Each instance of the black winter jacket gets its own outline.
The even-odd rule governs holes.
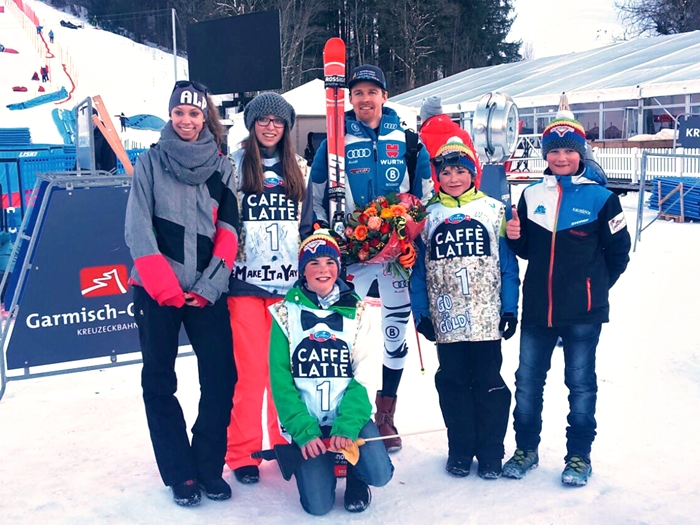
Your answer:
[[[625,270],[629,261],[630,239],[620,202],[615,194],[586,177],[589,170],[585,169],[573,176],[553,176],[546,170],[544,180],[525,188],[518,204],[518,215],[521,225],[521,237],[516,240],[507,239],[509,247],[520,257],[529,260],[523,286],[522,324],[553,327],[567,325],[609,322],[608,291]]]

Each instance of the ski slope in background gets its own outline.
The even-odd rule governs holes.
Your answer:
[[[44,85],[46,92],[57,91],[62,85],[70,90],[70,83],[63,71],[61,62],[67,57],[74,67],[76,88],[71,100],[63,104],[47,104],[26,110],[11,111],[6,108],[7,104],[25,101],[38,95],[37,89],[42,83],[30,80],[34,71],[38,72],[44,61],[20,22],[10,10],[11,0],[0,0],[5,7],[5,13],[0,13],[0,44],[18,50],[19,54],[0,53],[0,128],[29,127],[34,143],[63,143],[51,117],[51,110],[55,108],[72,109],[76,103],[90,96],[101,95],[111,116],[124,112],[127,116],[143,113],[156,115],[168,121],[167,105],[174,81],[174,63],[173,56],[160,50],[136,43],[124,37],[94,28],[85,22],[37,1],[25,0],[39,18],[47,42],[49,29],[55,33],[54,45],[48,44],[57,58],[47,59],[51,82]],[[158,133],[130,129],[121,134],[122,138],[148,145],[157,139]],[[188,78],[187,60],[178,57],[178,79]],[[61,20],[70,21],[77,25],[84,24],[83,29],[68,29],[60,25]],[[13,93],[12,86],[27,86],[28,93]]]

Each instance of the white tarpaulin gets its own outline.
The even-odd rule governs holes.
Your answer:
[[[391,101],[419,108],[426,97],[441,96],[444,111],[452,113],[473,111],[480,98],[486,93],[497,91],[511,95],[520,108],[556,106],[562,93],[566,93],[570,104],[626,100],[692,93],[700,93],[700,31],[638,39],[583,52],[467,70],[394,97]]]

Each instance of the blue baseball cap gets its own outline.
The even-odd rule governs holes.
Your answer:
[[[383,71],[377,66],[365,64],[357,67],[353,70],[348,83],[348,89],[351,89],[356,84],[363,81],[367,81],[375,83],[385,91],[387,91],[386,80]]]

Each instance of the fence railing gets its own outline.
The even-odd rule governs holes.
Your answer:
[[[646,202],[645,197],[645,188],[650,166],[668,166],[672,164],[676,166],[693,166],[697,169],[700,164],[700,150],[686,150],[682,157],[676,153],[651,153],[646,151],[642,152],[639,191],[633,251],[636,251],[637,242],[641,240],[641,233],[658,219],[663,211],[663,207],[657,204],[660,213],[647,224],[643,226],[643,210]],[[696,194],[700,185],[700,178],[689,176],[689,172],[683,172],[685,176],[674,181],[680,191],[669,200],[665,207],[671,210],[691,193]],[[692,203],[697,206],[697,199],[691,199]],[[663,159],[670,162],[657,162]]]
[[[700,176],[700,159],[695,156],[700,155],[700,149],[666,148],[595,148],[594,152],[595,158],[605,171],[608,179],[614,179],[630,181],[634,183],[638,183],[641,172],[641,161],[644,151],[648,154],[646,169],[646,181],[651,180],[657,177],[682,176]],[[521,135],[517,146],[515,155],[511,158],[510,172],[541,173],[548,165],[541,155],[541,135]],[[683,153],[686,157],[673,157],[673,153]]]

